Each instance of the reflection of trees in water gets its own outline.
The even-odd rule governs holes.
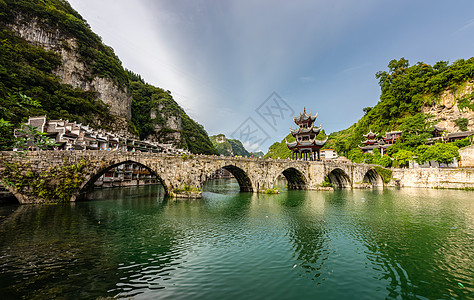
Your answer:
[[[434,197],[430,191],[423,192],[415,191],[416,196],[409,190],[398,191],[386,190],[371,190],[347,193],[350,203],[346,203],[347,210],[351,210],[351,214],[345,214],[347,219],[342,229],[355,241],[361,242],[366,248],[365,255],[372,267],[379,275],[378,279],[388,281],[387,291],[390,298],[415,298],[421,296],[431,299],[459,297],[468,293],[457,288],[459,280],[472,280],[472,271],[474,267],[472,242],[460,241],[458,237],[453,237],[452,222],[459,224],[465,223],[465,219],[454,218],[449,214],[459,211],[459,207],[453,206],[447,198]],[[337,195],[335,194],[329,202],[338,204]],[[457,252],[462,249],[472,249],[463,253]],[[449,264],[439,263],[449,261]]]
[[[139,282],[151,288],[159,286],[168,271],[162,271],[170,267],[182,254],[175,239],[180,234],[173,224],[166,224],[161,215],[166,201],[154,201],[146,200],[146,192],[136,197],[114,199],[117,201],[86,202],[46,206],[20,206],[0,224],[0,262],[2,269],[0,288],[1,294],[9,298],[52,298],[59,297],[92,298],[104,295],[104,291],[108,291],[113,296],[129,286],[133,290]],[[141,271],[149,266],[146,279]],[[115,283],[124,283],[117,287]],[[115,195],[122,193],[114,191]]]
[[[287,208],[286,212],[288,219],[288,234],[293,245],[294,256],[298,262],[298,266],[308,275],[310,275],[312,280],[316,280],[319,284],[324,277],[323,275],[325,271],[324,264],[329,257],[331,249],[330,244],[327,234],[327,229],[325,221],[323,218],[323,212],[316,208],[310,206],[314,203],[324,201],[322,194],[297,191],[291,191],[281,195],[286,197],[280,203]]]
[[[231,194],[240,192],[240,188],[239,184],[235,178],[219,178],[215,179],[209,179],[204,182],[202,187],[203,193],[208,192],[222,194]]]

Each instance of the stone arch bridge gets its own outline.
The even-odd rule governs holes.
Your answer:
[[[203,183],[218,169],[223,168],[231,172],[238,182],[242,192],[264,192],[272,187],[280,174],[286,177],[289,189],[317,189],[327,179],[337,188],[356,188],[362,186],[383,186],[383,181],[379,172],[382,168],[370,165],[360,164],[314,161],[280,160],[256,158],[226,157],[201,155],[176,155],[156,153],[108,151],[30,151],[23,155],[13,152],[0,152],[0,184],[6,189],[13,193],[20,203],[32,203],[74,201],[90,187],[105,172],[124,163],[136,163],[145,167],[161,181],[167,194],[173,197],[201,197]]]

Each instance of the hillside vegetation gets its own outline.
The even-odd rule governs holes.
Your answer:
[[[84,87],[94,77],[107,78],[126,94],[131,93],[133,97],[131,105],[132,114],[127,130],[132,134],[138,135],[142,138],[153,138],[160,142],[172,142],[175,146],[187,149],[194,153],[217,154],[202,126],[193,121],[173,99],[170,92],[145,83],[139,76],[125,70],[112,48],[103,44],[100,37],[94,33],[86,22],[65,0],[0,0],[0,121],[0,133],[2,137],[0,141],[0,150],[10,148],[13,135],[13,128],[26,121],[29,116],[46,115],[51,119],[67,119],[100,128],[109,129],[116,118],[111,112],[109,106],[99,99],[97,91],[75,88],[69,84],[64,84],[57,72],[63,63],[61,51],[72,52],[76,51],[80,62],[87,66],[81,75],[85,81]],[[27,28],[38,27],[47,35],[60,36],[59,48],[49,52],[44,48],[28,42],[13,30],[20,25]],[[171,114],[179,125],[174,128],[166,127],[171,123],[166,118]],[[156,110],[157,119],[151,120],[151,110]],[[67,42],[71,38],[77,45],[73,47]]]
[[[409,119],[422,112],[422,107],[437,105],[442,93],[448,90],[455,94],[456,90],[462,88],[464,83],[474,78],[474,58],[458,60],[450,65],[445,61],[440,61],[432,66],[419,62],[411,67],[406,59],[402,58],[398,60],[392,60],[388,65],[388,71],[381,71],[376,74],[381,90],[380,101],[373,107],[367,107],[363,109],[365,115],[355,124],[345,130],[330,134],[327,146],[335,148],[339,155],[347,155],[350,150],[356,148],[364,138],[363,137],[369,130],[383,134],[388,131],[401,129],[402,125],[410,126]],[[474,93],[459,100],[467,107],[473,105]]]
[[[290,142],[292,142],[296,140],[291,134],[289,134],[280,142],[276,142],[270,146],[268,151],[265,155],[264,158],[285,159],[291,157],[292,153],[291,152],[288,148],[286,144],[286,141]],[[322,129],[316,138],[316,139],[320,140],[324,140],[327,136],[325,133],[324,129]]]
[[[389,154],[394,155],[400,151],[413,151],[425,142],[428,136],[427,131],[433,124],[430,116],[422,113],[422,107],[438,105],[442,94],[448,92],[456,95],[459,90],[465,87],[466,83],[474,80],[474,58],[458,60],[451,64],[445,61],[441,61],[431,66],[421,61],[410,67],[408,60],[402,59],[389,61],[388,71],[381,71],[376,74],[381,90],[381,95],[377,104],[373,107],[363,108],[365,115],[356,123],[344,130],[331,133],[324,148],[334,148],[339,155],[345,155],[358,161],[365,161],[357,147],[364,139],[363,135],[370,131],[377,132],[381,137],[386,131],[399,130],[405,130],[398,145],[390,148]],[[284,140],[273,144],[265,157],[285,158],[291,155]],[[456,99],[459,110],[468,109],[474,112],[474,93],[470,93]],[[457,124],[460,130],[466,129],[466,120],[458,120]],[[287,138],[288,141],[294,140],[290,134]],[[458,144],[465,145],[466,141]]]
[[[236,156],[234,155],[248,157],[252,156],[252,154],[248,152],[240,141],[236,139],[230,139],[226,138],[222,133],[218,135],[210,136],[210,140],[220,155],[229,156]]]

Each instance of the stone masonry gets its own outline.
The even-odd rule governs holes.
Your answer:
[[[28,151],[25,156],[19,156],[14,152],[0,152],[0,183],[8,190],[13,193],[20,203],[39,203],[49,201],[31,192],[33,187],[25,185],[24,177],[33,172],[48,182],[49,189],[54,191],[61,188],[59,178],[64,176],[61,171],[76,165],[80,162],[82,167],[77,171],[72,167],[72,173],[65,175],[72,178],[75,184],[67,192],[67,201],[74,201],[103,174],[108,170],[124,163],[137,163],[146,167],[159,178],[165,189],[167,194],[173,197],[201,197],[202,185],[216,170],[223,168],[231,172],[238,181],[241,191],[260,192],[272,188],[278,176],[282,174],[287,178],[289,189],[318,189],[326,178],[337,187],[348,188],[353,188],[370,185],[375,186],[383,186],[383,182],[380,176],[371,165],[318,161],[275,160],[271,159],[226,157],[198,155],[176,155],[159,153],[83,150],[85,151]],[[21,165],[22,169],[16,173],[16,179],[12,174],[11,169]],[[57,173],[52,177],[47,175],[53,170]],[[19,182],[23,178],[21,189]]]

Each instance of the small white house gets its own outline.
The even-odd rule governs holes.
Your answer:
[[[320,151],[321,159],[324,160],[337,159],[338,156],[335,150],[333,149],[324,149]]]

